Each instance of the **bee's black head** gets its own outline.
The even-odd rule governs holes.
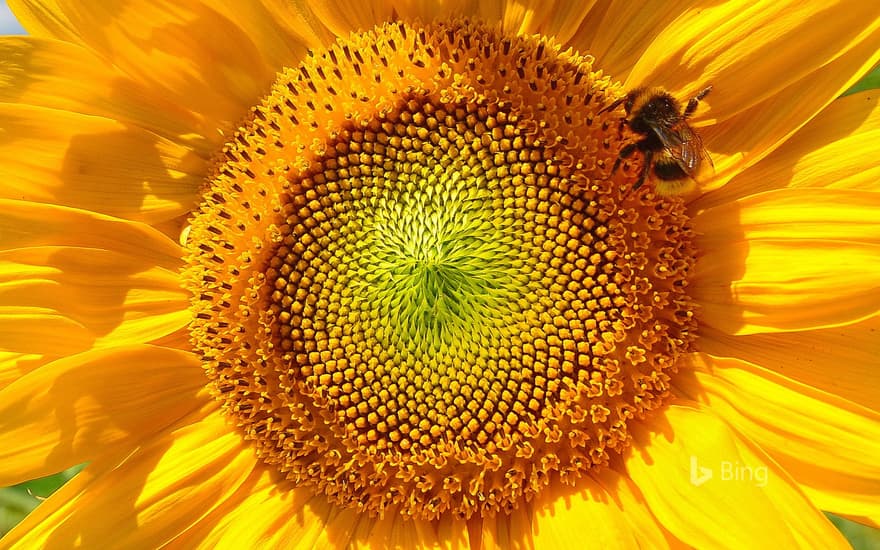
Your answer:
[[[640,96],[644,94],[646,90],[644,87],[639,87],[628,92],[624,101],[624,108],[627,115],[631,114],[634,106]]]
[[[668,93],[661,89],[638,89],[628,95],[625,104],[628,109],[630,127],[635,131],[641,133],[650,133],[652,127],[663,126],[672,126],[681,120],[681,111],[679,103]]]

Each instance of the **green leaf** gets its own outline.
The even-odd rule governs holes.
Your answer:
[[[848,95],[862,91],[872,89],[876,89],[880,88],[880,66],[876,67],[859,82],[842,95]]]

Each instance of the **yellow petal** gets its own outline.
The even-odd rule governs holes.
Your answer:
[[[339,532],[350,532],[349,528],[345,526],[346,522],[356,527],[349,542],[350,548],[361,550],[379,550],[387,548],[405,548],[463,550],[474,548],[468,541],[467,525],[464,520],[454,519],[448,514],[437,520],[431,521],[406,519],[394,510],[390,510],[381,518],[373,518],[363,515],[358,517],[346,512],[337,513],[328,523],[327,532],[333,532],[335,526]],[[331,538],[333,547],[343,538],[334,533]]]
[[[53,244],[75,247],[99,248],[128,251],[142,257],[145,262],[171,270],[178,270],[181,253],[178,245],[148,225],[130,222],[89,212],[52,205],[0,199],[0,249],[12,249]],[[93,345],[95,336],[80,323],[58,313],[54,303],[48,308],[7,308],[0,317],[0,339],[6,347],[14,346],[53,355],[26,354],[11,352],[3,353],[9,358],[0,365],[0,387],[55,358],[85,350]],[[41,282],[51,287],[53,294],[58,294],[57,285],[47,281]],[[46,333],[54,334],[52,338],[45,338]],[[3,291],[8,293],[10,289],[7,284]]]
[[[629,0],[601,0],[594,3],[589,13],[575,33],[569,40],[570,44],[582,53],[588,53],[595,56],[598,67],[615,80],[625,81],[638,60],[643,57],[655,38],[673,21],[687,13],[696,13],[691,10],[695,0],[648,0],[637,2]],[[668,85],[664,80],[656,83]]]
[[[589,544],[595,548],[614,549],[626,549],[639,547],[660,549],[670,546],[662,530],[646,506],[638,489],[628,478],[610,469],[606,469],[590,477],[580,480],[575,487],[559,487],[541,494],[533,505],[536,513],[533,523],[533,535],[536,548],[577,548],[585,546],[585,533],[589,533]]]
[[[198,395],[205,382],[198,359],[190,353],[150,346],[131,346],[123,348],[91,351],[54,361],[23,376],[0,391],[0,486],[8,486],[23,481],[55,473],[73,465],[130,450],[196,408],[208,398]]]
[[[598,1],[593,0],[578,2],[572,2],[568,0],[556,0],[551,3],[541,0],[531,0],[530,4],[535,13],[545,14],[539,24],[525,27],[524,34],[540,33],[551,37],[564,44],[568,44],[582,25],[586,17]]]
[[[880,311],[880,290],[869,276],[880,268],[876,245],[830,241],[775,241],[738,242],[726,246],[723,253],[709,252],[698,263],[699,274],[692,295],[700,302],[700,322],[731,334],[751,334],[765,332],[798,331],[840,326],[868,318]],[[726,258],[720,257],[725,253],[730,255]]]
[[[444,541],[443,548],[451,550],[463,550],[472,548],[473,544],[471,543],[468,529],[466,521],[462,519],[452,517],[448,515],[441,518],[436,526],[435,530],[438,535],[439,540]]]
[[[80,38],[76,30],[62,11],[55,0],[42,0],[38,2],[33,0],[6,0],[7,5],[29,35],[40,37],[53,38],[65,41],[76,42]]]
[[[467,16],[472,17],[485,9],[493,13],[499,13],[507,2],[503,0],[445,0],[441,2],[434,0],[394,0],[394,11],[400,19],[407,21],[418,20],[424,22],[445,18]],[[498,17],[487,21],[498,22]]]
[[[880,218],[876,214],[880,204],[880,193],[857,190],[833,189],[789,189],[768,192],[750,196],[709,209],[694,217],[693,222],[700,236],[698,247],[709,250],[737,241],[776,240],[817,240],[822,239],[871,243],[880,242]]]
[[[276,472],[258,468],[244,485],[244,489],[207,515],[191,528],[174,539],[175,547],[222,548],[338,548],[342,547],[363,548],[386,548],[395,546],[371,546],[370,531],[376,524],[403,523],[396,514],[389,514],[385,520],[375,520],[352,510],[343,510],[329,504],[324,497],[314,494],[310,489],[296,489],[290,483],[279,480]],[[408,526],[395,531],[397,536],[413,535],[414,522],[406,522]],[[419,533],[416,539],[422,543],[432,540]],[[354,536],[354,532],[362,528],[363,532]],[[423,548],[432,546],[404,546]]]
[[[840,57],[760,103],[712,126],[701,130],[701,135],[715,164],[716,177],[702,185],[705,191],[718,188],[745,169],[758,163],[793,136],[801,127],[823,110],[845,90],[856,82],[880,60],[880,51],[877,46],[880,37],[873,37],[859,43]],[[717,117],[722,117],[722,111],[713,106],[712,113]],[[717,90],[713,90],[712,97],[718,96]]]
[[[187,326],[181,328],[176,331],[149,342],[150,344],[160,346],[178,349],[191,352],[192,348],[190,341],[189,327]]]
[[[185,532],[180,533],[172,540],[172,548],[282,548],[301,549],[325,548],[317,543],[325,533],[328,520],[336,512],[323,497],[317,496],[309,489],[295,489],[288,483],[279,481],[277,473],[258,466],[242,485],[241,489],[207,514]]]
[[[222,137],[214,128],[202,135],[198,134],[199,128],[204,128],[203,115],[196,111],[190,111],[174,104],[160,93],[134,81],[84,47],[69,42],[24,36],[0,36],[0,57],[3,61],[3,77],[0,81],[0,102],[16,103],[44,107],[107,118],[143,128],[174,142],[186,145],[208,160],[222,143]]]
[[[692,208],[700,210],[713,207],[755,193],[787,187],[820,187],[842,189],[880,190],[880,166],[876,161],[880,156],[880,110],[877,91],[870,90],[836,100],[767,157],[736,176],[722,188],[701,197],[692,203]]]
[[[70,247],[104,249],[142,258],[143,262],[170,270],[179,270],[183,252],[179,245],[149,225],[99,214],[94,212],[47,204],[4,199],[0,199],[0,250],[45,246],[49,245]]]
[[[672,405],[658,418],[634,431],[634,445],[625,460],[629,476],[638,487],[651,510],[664,527],[685,543],[697,548],[848,548],[846,541],[821,512],[812,505],[783,470],[711,412],[696,404]]]
[[[798,482],[817,507],[832,512],[854,516],[880,517],[880,468],[880,414],[843,399],[797,382],[765,369],[736,359],[718,358],[703,353],[691,355],[687,371],[681,373],[675,384],[683,394],[710,407],[713,412],[761,447]]]
[[[707,210],[694,218],[694,226],[699,234],[698,247],[703,253],[697,263],[692,294],[701,304],[700,321],[731,334],[804,330],[844,325],[872,316],[880,309],[880,288],[875,281],[880,268],[880,220],[875,213],[880,206],[880,194],[855,190],[791,189],[759,194]]]
[[[233,20],[220,13],[205,1],[176,2],[171,0],[112,0],[82,3],[71,0],[57,0],[52,12],[61,14],[79,37],[79,41],[113,64],[131,78],[191,111],[201,113],[213,128],[230,129],[247,114],[248,108],[257,102],[268,89],[279,67],[269,66],[264,58],[259,37],[249,35]],[[206,127],[199,130],[205,136],[211,128]]]
[[[61,356],[89,349],[94,341],[94,335],[82,324],[51,308],[12,306],[0,306],[0,349],[17,353],[56,356]],[[49,339],[46,335],[53,335]]]
[[[404,533],[399,528],[395,533],[394,525],[399,516],[395,509],[387,510],[390,514],[381,519],[373,518],[349,508],[333,510],[324,532],[332,533],[327,539],[331,547],[338,548],[342,546],[361,549],[394,548],[421,548],[411,543],[403,546],[400,537]],[[377,529],[373,529],[377,524],[382,526]]]
[[[15,313],[18,308],[23,314],[36,310],[55,313],[86,330],[93,340],[92,346],[101,347],[147,342],[171,333],[186,325],[190,321],[188,293],[179,286],[178,272],[156,267],[139,257],[106,250],[68,247],[36,247],[0,251],[0,297],[4,311]],[[25,345],[20,344],[8,334],[3,334],[3,344],[9,351],[55,354],[57,347],[50,342],[45,350],[33,348],[31,338],[25,338]],[[34,339],[52,340],[49,328],[35,327]]]
[[[187,148],[168,141],[152,133],[105,118],[16,104],[0,104],[0,126],[3,130],[4,145],[0,149],[0,178],[5,183],[0,190],[0,197],[66,205],[134,220],[159,221],[182,215],[190,211],[198,198],[198,191],[207,170],[205,161],[197,157]]]
[[[268,73],[261,77],[266,84],[274,81],[276,73],[284,67],[297,66],[310,49],[318,49],[328,46],[335,38],[312,14],[307,2],[286,0],[263,0],[256,2],[201,0],[208,8],[191,8],[193,12],[200,13],[206,10],[215,10],[217,15],[211,14],[212,20],[219,15],[224,25],[231,21],[238,28],[233,36],[241,35],[253,43],[254,53],[259,56]],[[233,70],[252,69],[246,62],[238,61],[239,65]],[[223,46],[223,51],[239,47],[234,43],[228,46]],[[206,55],[217,55],[216,45]],[[251,98],[252,105],[259,98]],[[247,50],[246,55],[252,54]]]
[[[628,85],[646,84],[663,85],[690,95],[710,83],[716,87],[710,102],[720,121],[772,97],[787,87],[803,79],[860,44],[868,41],[876,49],[880,19],[875,6],[859,0],[815,1],[781,0],[769,3],[729,2],[699,6],[679,17],[665,28],[641,57],[629,76]],[[854,75],[856,66],[851,66],[842,77],[847,80]],[[829,100],[844,90],[830,90],[825,91]]]
[[[263,502],[251,504],[247,503],[240,509],[247,514],[234,514],[239,520],[236,525],[231,525],[227,531],[215,533],[204,541],[201,548],[212,548],[215,540],[218,546],[230,548],[243,548],[238,544],[252,540],[257,543],[251,547],[281,548],[289,545],[294,549],[332,548],[345,547],[345,542],[336,538],[327,529],[327,524],[336,511],[323,498],[308,491],[292,491],[282,495],[274,490],[278,498],[267,498],[264,491]],[[252,529],[245,527],[252,517],[260,517],[264,519]],[[341,546],[332,546],[336,541],[341,542]],[[251,533],[246,535],[245,530]]]
[[[437,521],[430,521],[407,519],[390,509],[382,518],[371,518],[364,516],[352,520],[347,516],[340,514],[330,524],[341,524],[348,519],[357,526],[350,542],[352,548],[360,550],[379,550],[387,548],[413,548],[437,550],[446,548],[450,549],[469,548],[466,529],[463,521],[454,521],[449,518]],[[451,527],[457,522],[457,532],[454,533],[440,529],[441,521]]]
[[[574,2],[567,0],[523,0],[521,1],[487,2],[478,2],[478,14],[483,20],[491,22],[500,21],[502,29],[508,33],[522,35],[540,34],[551,37],[564,44],[568,43],[575,35],[582,22],[589,13],[595,3],[594,1]]]
[[[565,44],[574,36],[592,6],[591,2],[581,3],[564,0],[528,0],[515,2],[500,0],[453,0],[439,3],[434,0],[401,0],[391,3],[384,0],[345,0],[323,1],[319,0],[308,3],[319,19],[337,35],[346,36],[352,32],[362,31],[385,22],[398,19],[427,21],[457,16],[471,16],[493,24],[497,23],[504,32],[514,34],[530,34],[541,33]]]
[[[706,328],[700,332],[699,349],[712,356],[734,358],[756,365],[760,365],[807,385],[875,410],[880,410],[880,370],[877,365],[880,349],[880,317],[876,316],[855,324],[829,329],[798,332],[732,336]]]
[[[319,21],[337,36],[346,37],[353,32],[366,31],[378,24],[392,20],[394,5],[386,0],[310,0],[307,4]]]
[[[253,469],[256,459],[234,431],[230,430],[221,416],[215,413],[198,420],[191,418],[188,424],[151,442],[113,470],[105,464],[92,465],[40,506],[10,533],[4,541],[25,548],[37,548],[105,547],[109,539],[119,548],[160,548],[193,524],[239,492]]]
[[[481,531],[482,548],[519,549],[527,549],[536,548],[532,535],[533,528],[532,523],[534,516],[531,510],[531,506],[522,505],[507,514],[500,514],[483,518],[472,517],[470,521],[473,526],[479,526]]]
[[[271,20],[289,36],[293,42],[304,44],[312,48],[322,45],[329,45],[336,39],[336,35],[322,23],[311,7],[312,0],[262,0],[262,4],[269,11]],[[241,3],[236,3],[232,5],[237,8]]]
[[[54,357],[37,354],[32,354],[16,352],[0,351],[0,390],[1,390],[19,378],[54,359]]]

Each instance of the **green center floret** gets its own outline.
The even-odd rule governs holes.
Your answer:
[[[353,234],[346,249],[352,251],[346,260],[353,264],[352,301],[363,307],[363,312],[379,311],[376,330],[384,326],[384,343],[403,347],[413,353],[417,350],[448,351],[474,344],[481,346],[490,333],[497,337],[498,329],[516,322],[519,312],[518,302],[528,291],[528,275],[522,270],[529,252],[516,228],[523,223],[514,210],[500,214],[493,206],[512,190],[504,181],[488,181],[482,176],[463,176],[457,170],[447,174],[442,166],[424,167],[417,175],[399,174],[384,197],[366,196],[352,205],[363,231]]]

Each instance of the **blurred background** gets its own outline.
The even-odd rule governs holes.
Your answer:
[[[8,488],[0,488],[0,537],[7,532],[44,499],[80,471],[83,466],[78,466],[55,475]],[[828,516],[844,534],[856,550],[880,550],[880,530],[867,527],[833,516]],[[0,0],[0,35],[25,33],[22,28],[9,11],[5,0]],[[876,70],[852,90],[872,88],[880,88],[880,70]],[[4,61],[0,59],[0,67]]]
[[[7,34],[19,34],[24,32],[22,28],[11,14],[6,4],[6,0],[0,0],[2,3],[2,8],[0,8],[0,35]]]

